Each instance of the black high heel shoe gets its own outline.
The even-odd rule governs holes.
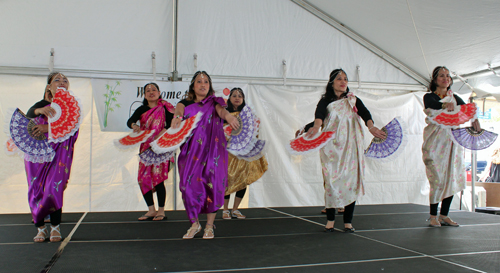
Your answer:
[[[344,229],[344,233],[354,233],[355,229],[353,227],[349,228],[345,227]]]
[[[334,232],[334,228],[333,227],[331,228],[324,228],[324,232]]]

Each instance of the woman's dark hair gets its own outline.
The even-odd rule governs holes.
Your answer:
[[[344,73],[345,74],[347,79],[347,75],[343,69],[334,69],[330,74],[328,84],[327,82],[326,90],[322,97],[326,99],[329,102],[335,101],[339,99],[347,97],[347,94],[349,93],[349,89],[347,86],[346,92],[345,92],[339,97],[337,97],[334,91],[333,87],[333,83],[335,79],[340,73]]]
[[[160,93],[160,95],[159,99],[163,99],[162,98],[159,86],[155,83],[154,82],[150,82],[150,83],[145,84],[143,88],[144,92],[144,94],[143,105],[148,106],[148,102],[146,98],[146,87],[149,85],[154,85]]]
[[[449,73],[449,69],[447,67],[443,66],[438,66],[433,70],[432,74],[431,81],[428,88],[430,93],[436,91],[437,86],[436,81],[440,70],[443,69],[447,70]],[[450,89],[453,84],[453,80],[450,76],[451,82],[447,88],[447,90],[451,90]]]
[[[47,91],[47,86],[51,84],[56,75],[60,75],[59,74],[65,77],[66,77],[65,75],[60,72],[53,72],[49,74],[47,78],[47,85],[45,89],[44,90],[43,98],[45,101],[45,94]]]
[[[47,84],[51,84],[53,79],[55,78],[55,76],[59,74],[65,77],[66,77],[65,75],[60,72],[53,72],[49,74],[47,78]]]
[[[193,101],[196,97],[194,90],[194,85],[196,77],[201,74],[207,76],[209,83],[209,92],[207,93],[207,97],[215,94],[215,92],[213,88],[211,79],[209,75],[208,75],[206,71],[197,71],[193,76],[193,77],[190,84],[188,92],[183,97],[183,99],[185,99],[188,101]]]
[[[242,111],[242,110],[246,104],[245,101],[245,96],[241,88],[237,87],[231,89],[227,103],[228,106],[227,109],[230,112],[237,112]],[[232,104],[230,99],[233,94],[233,93],[238,92],[242,95],[243,99],[243,101],[241,105],[237,107],[237,108],[235,111],[233,104]]]

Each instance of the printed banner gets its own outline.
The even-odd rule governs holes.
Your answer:
[[[144,96],[144,85],[151,81],[115,80],[111,80],[93,79],[91,82],[101,131],[120,132],[129,132],[132,130],[127,127],[126,123],[129,118],[139,106],[143,104]],[[189,87],[190,82],[156,82],[160,88],[162,98],[166,100],[175,106],[183,97]],[[216,95],[228,100],[229,90],[236,86],[242,88],[245,94],[247,85],[240,85],[232,83],[213,83],[213,87],[216,92]]]

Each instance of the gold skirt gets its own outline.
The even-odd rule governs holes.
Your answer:
[[[268,163],[265,157],[263,156],[259,159],[250,162],[242,159],[239,159],[235,156],[228,152],[228,187],[226,188],[225,195],[228,195],[232,193],[243,189],[257,180],[267,171],[268,167]]]

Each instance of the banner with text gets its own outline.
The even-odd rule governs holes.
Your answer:
[[[95,102],[101,131],[120,132],[128,132],[131,130],[127,127],[126,123],[129,118],[140,105],[142,105],[144,98],[144,85],[151,81],[115,80],[92,79],[91,83]],[[175,106],[182,98],[189,88],[189,82],[155,82],[160,87],[161,97]],[[228,100],[229,90],[237,86],[243,89],[245,94],[247,85],[236,85],[233,83],[213,83],[213,87],[216,92],[216,95]]]

